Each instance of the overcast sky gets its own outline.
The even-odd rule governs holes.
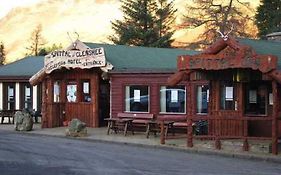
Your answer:
[[[39,2],[43,1],[45,0],[5,0],[5,1],[1,3],[0,10],[0,18],[4,17],[11,9],[19,6],[28,6],[32,4],[35,4]]]

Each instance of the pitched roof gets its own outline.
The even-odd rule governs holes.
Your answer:
[[[256,53],[265,55],[268,54],[274,55],[278,57],[278,69],[281,70],[281,42],[265,40],[261,40],[245,39],[239,39],[238,41],[242,43],[243,44],[251,46],[256,52]]]
[[[146,71],[153,72],[170,71],[174,72],[176,69],[177,59],[176,59],[178,55],[193,55],[199,52],[193,51],[178,49],[155,48],[141,47],[129,46],[117,45],[105,44],[89,43],[84,43],[92,48],[103,47],[105,50],[106,58],[114,67],[113,72],[129,72],[140,71],[144,72]],[[42,68],[44,64],[44,56],[30,57],[25,57],[25,58],[9,64],[0,67],[0,77],[7,76],[32,76]],[[261,40],[239,39],[240,43],[252,46],[255,51],[259,54],[270,54],[275,55],[279,57],[278,62],[278,69],[281,69],[281,43],[272,41]]]
[[[44,57],[42,56],[30,56],[6,65],[0,66],[0,77],[7,76],[31,76],[40,70],[44,65]]]
[[[192,55],[198,52],[180,49],[155,48],[143,47],[130,46],[118,45],[102,44],[88,43],[84,43],[92,48],[103,47],[105,50],[106,58],[114,67],[113,71],[123,72],[142,71],[170,71],[174,72],[176,69],[177,59],[177,55],[188,54]]]

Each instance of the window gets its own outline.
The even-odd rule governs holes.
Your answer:
[[[265,84],[257,83],[246,84],[246,89],[245,94],[246,92],[245,99],[245,113],[248,114],[261,115],[265,115],[267,111],[267,100],[269,105],[272,103],[272,97],[271,88]]]
[[[169,86],[161,86],[160,89],[160,112],[165,113],[185,113],[186,99],[186,93],[185,86],[167,87]]]
[[[54,83],[53,90],[54,98],[54,102],[60,102],[60,81],[55,81]]]
[[[197,92],[196,104],[197,104],[196,108],[196,112],[199,114],[204,114],[208,113],[208,109],[209,95],[209,86],[207,85],[199,85],[201,86],[197,86],[197,90],[196,94]]]
[[[7,109],[10,110],[14,110],[15,108],[15,85],[13,84],[9,84],[7,87]]]
[[[68,81],[67,88],[67,102],[77,102],[77,85],[75,81],[70,81],[69,83]]]
[[[148,86],[132,85],[134,86],[126,86],[125,93],[125,110],[129,112],[149,112],[149,90]]]
[[[226,110],[236,110],[237,106],[236,96],[235,92],[235,88],[232,82],[227,82],[229,83],[223,82],[222,82],[220,86],[220,105],[221,109]]]
[[[90,81],[88,80],[84,80],[86,81],[82,81],[82,89],[83,87],[82,92],[82,102],[91,102],[91,98],[90,87]]]
[[[23,108],[28,109],[30,111],[32,111],[33,106],[32,105],[32,88],[30,84],[24,84],[23,87]]]

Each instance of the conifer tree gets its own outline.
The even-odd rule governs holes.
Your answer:
[[[255,15],[256,20],[256,24],[258,28],[259,31],[258,34],[259,37],[264,38],[266,34],[272,33],[273,32],[277,32],[281,31],[281,1],[279,0],[262,0],[261,3],[262,4],[258,7],[256,17]]]
[[[0,66],[4,64],[6,56],[5,49],[3,42],[1,42],[0,45]]]
[[[141,46],[162,47],[170,47],[173,40],[171,38],[174,32],[171,30],[171,26],[173,23],[175,18],[174,17],[175,10],[173,8],[173,1],[169,3],[165,0],[122,0],[121,9],[123,13],[123,19],[112,22],[112,27],[115,33],[115,35],[108,38],[116,44],[129,45]]]

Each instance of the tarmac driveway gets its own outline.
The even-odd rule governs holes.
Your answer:
[[[281,166],[276,163],[230,158],[211,155],[201,155],[177,151],[126,145],[120,144],[92,142],[75,139],[71,139],[42,136],[35,136],[23,134],[19,134],[12,132],[0,130],[0,174],[3,175],[60,175],[104,175],[108,174],[121,175],[125,174],[134,175],[158,175],[163,174],[180,175],[184,174],[189,175],[193,174],[200,175],[236,175],[240,174],[249,175],[277,175],[281,174]]]

